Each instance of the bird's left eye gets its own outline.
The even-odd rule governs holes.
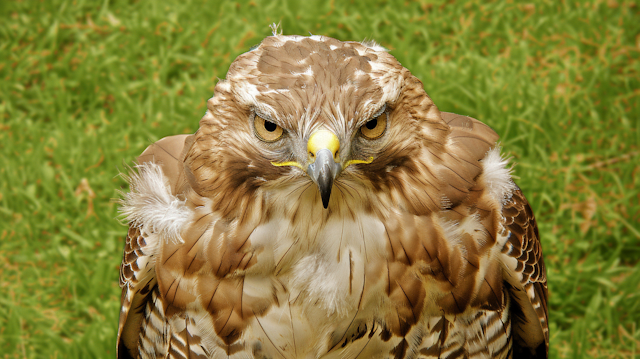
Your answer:
[[[363,125],[360,129],[361,134],[367,139],[372,140],[379,138],[383,135],[386,130],[387,124],[387,112],[382,112],[379,116],[375,117]]]
[[[276,124],[261,117],[255,114],[254,125],[254,129],[257,137],[263,141],[268,142],[274,142],[281,138],[284,132],[282,128]]]

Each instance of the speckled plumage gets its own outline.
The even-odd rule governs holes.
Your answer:
[[[233,61],[225,80],[218,83],[196,134],[167,137],[150,146],[138,159],[137,172],[131,175],[131,191],[124,196],[122,210],[130,226],[121,268],[122,304],[118,340],[118,358],[547,358],[548,347],[546,274],[535,220],[528,203],[512,179],[507,162],[500,154],[495,131],[473,118],[440,112],[423,90],[423,84],[381,47],[372,43],[343,42],[322,36],[284,36],[276,34]],[[340,143],[333,157],[337,170],[325,208],[319,192],[320,181],[309,176],[315,157],[307,143],[316,131],[329,131]],[[284,130],[282,137],[270,142],[260,138],[253,121],[256,115]],[[381,137],[367,138],[361,128],[378,123],[382,114],[387,121]]]

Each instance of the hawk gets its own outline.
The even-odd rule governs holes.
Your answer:
[[[372,42],[345,42],[322,36],[284,36],[276,33],[232,62],[225,80],[218,82],[196,134],[167,137],[149,146],[138,159],[136,170],[129,176],[130,191],[123,196],[121,210],[129,225],[120,274],[122,293],[117,345],[118,358],[546,358],[548,352],[547,289],[545,269],[535,217],[520,188],[513,182],[508,159],[502,156],[495,131],[473,118],[439,111],[423,88],[423,84],[382,47]]]

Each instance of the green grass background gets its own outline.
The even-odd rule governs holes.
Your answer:
[[[487,123],[500,134],[505,151],[512,154],[520,184],[537,214],[548,272],[551,358],[640,358],[640,131],[640,10],[637,1],[536,1],[528,3],[509,1],[305,1],[230,2],[185,0],[149,1],[4,1],[0,1],[0,358],[113,358],[119,306],[118,269],[126,229],[117,219],[116,190],[127,186],[118,175],[147,145],[164,136],[195,131],[217,80],[224,77],[231,60],[271,33],[267,25],[280,22],[285,34],[322,34],[345,40],[376,39],[424,82],[424,87],[441,110],[469,115]]]

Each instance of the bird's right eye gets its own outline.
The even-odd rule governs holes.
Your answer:
[[[260,116],[256,114],[254,121],[254,130],[257,137],[263,141],[268,142],[274,142],[280,139],[284,132],[282,128],[273,122],[267,120]]]

